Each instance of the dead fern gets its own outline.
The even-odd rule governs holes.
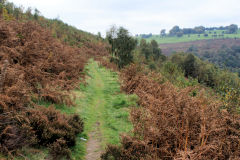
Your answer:
[[[215,159],[236,159],[240,157],[239,143],[240,137],[240,116],[231,114],[226,111],[220,111],[219,107],[219,103],[210,100],[203,96],[204,94],[199,93],[197,97],[189,96],[193,88],[187,88],[180,90],[167,82],[162,84],[152,79],[151,74],[145,74],[144,69],[138,68],[135,66],[131,66],[123,71],[122,76],[124,82],[122,88],[122,89],[128,93],[136,93],[139,97],[139,103],[143,108],[132,109],[131,118],[134,127],[133,134],[135,136],[123,136],[122,138],[121,147],[110,146],[104,154],[103,153],[102,159],[111,159],[111,157],[115,157],[115,159],[131,160],[140,159],[194,159],[198,160]]]

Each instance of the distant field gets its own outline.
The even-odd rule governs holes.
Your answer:
[[[189,52],[189,47],[193,48],[194,52],[200,54],[208,52],[213,53],[211,52],[216,52],[222,48],[223,46],[230,47],[236,45],[240,45],[240,39],[233,39],[229,38],[227,39],[212,39],[195,41],[183,42],[176,43],[162,44],[159,45],[161,49],[163,54],[168,56],[175,52]]]
[[[215,31],[210,31],[212,33],[208,33],[210,32],[208,31],[204,32],[208,34],[207,38],[206,36],[205,38],[204,34],[200,34],[200,36],[198,36],[198,34],[183,35],[182,37],[176,37],[178,36],[170,37],[160,37],[160,35],[153,35],[152,37],[145,39],[149,42],[154,39],[155,40],[160,44],[176,43],[183,42],[188,42],[201,40],[216,39],[221,39],[236,38],[240,38],[240,31],[239,29],[237,34],[225,34],[224,32],[224,36],[218,36],[221,35],[224,30],[217,30]],[[216,34],[213,32],[216,32],[217,37],[214,37],[212,36]],[[138,40],[142,39],[139,37],[137,37]]]

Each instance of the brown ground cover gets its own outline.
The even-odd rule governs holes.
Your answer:
[[[198,93],[196,96],[191,96],[193,88],[186,88],[182,90],[179,90],[169,83],[160,83],[161,76],[151,73],[144,73],[144,69],[133,65],[125,69],[122,73],[123,84],[122,89],[126,92],[130,94],[134,93],[138,95],[141,107],[133,109],[131,113],[131,119],[134,126],[133,136],[123,135],[122,137],[121,146],[109,146],[106,152],[102,155],[102,159],[111,159],[112,156],[119,160],[160,159],[180,159],[184,160],[189,159],[205,160],[216,159],[238,159],[240,156],[239,144],[240,137],[240,133],[239,129],[240,125],[240,116],[231,114],[226,111],[219,111],[220,104],[204,97],[203,91]]]

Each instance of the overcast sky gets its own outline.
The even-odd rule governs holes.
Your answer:
[[[114,24],[118,26],[122,26],[128,29],[132,34],[149,33],[159,34],[161,29],[171,29],[174,25],[178,25],[182,28],[187,27],[192,27],[201,25],[210,27],[211,26],[225,26],[233,23],[240,25],[240,0],[9,0],[17,5],[21,5],[25,8],[29,7],[36,8],[41,12],[41,14],[48,18],[59,18],[65,22],[78,28],[92,33],[96,33],[100,31],[103,34]]]

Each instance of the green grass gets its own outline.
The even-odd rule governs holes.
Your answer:
[[[220,36],[214,37],[211,36],[215,34],[213,33],[216,32],[217,36],[218,35],[223,33],[221,32],[225,30],[216,30],[216,31],[211,31],[211,34],[209,34],[209,31],[206,31],[206,32],[208,35],[208,37],[204,37],[204,34],[200,34],[200,37],[198,37],[198,34],[191,34],[189,38],[188,35],[184,35],[181,37],[173,36],[175,37],[160,37],[160,35],[153,35],[152,37],[145,39],[149,42],[154,39],[155,40],[160,44],[172,43],[187,42],[195,41],[199,40],[212,39],[222,39],[223,37],[218,37]],[[240,38],[240,31],[239,29],[237,34],[224,34],[224,39],[225,38]],[[140,40],[141,38],[139,37],[136,39]]]
[[[87,135],[96,128],[96,124],[98,121],[100,124],[100,128],[102,144],[101,145],[103,150],[106,144],[119,144],[120,139],[118,134],[129,132],[132,128],[131,122],[129,120],[129,106],[136,106],[137,97],[133,95],[130,96],[120,93],[120,86],[117,74],[100,66],[95,62],[91,60],[86,67],[86,74],[88,75],[87,82],[87,86],[81,85],[80,91],[75,91],[76,95],[81,97],[76,100],[77,106],[76,112],[81,114],[80,115],[83,119],[85,124],[83,136],[88,139]],[[73,153],[73,159],[82,159],[86,151],[86,147],[81,143],[75,147]],[[78,151],[84,154],[79,155]]]

